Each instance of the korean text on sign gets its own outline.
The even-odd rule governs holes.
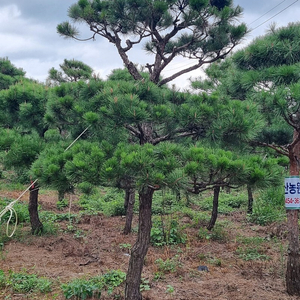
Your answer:
[[[291,176],[285,178],[285,205],[286,209],[300,209],[300,180],[299,176]]]

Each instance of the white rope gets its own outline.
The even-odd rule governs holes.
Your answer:
[[[29,185],[16,200],[13,201],[4,208],[0,213],[0,221],[1,223],[1,218],[8,212],[10,212],[10,215],[8,220],[6,224],[6,233],[8,237],[12,237],[14,234],[16,230],[17,224],[17,214],[14,208],[13,207],[16,202],[28,191],[31,187],[32,186],[36,183],[38,179],[37,179]],[[14,214],[15,216],[15,222],[13,230],[11,234],[9,234],[9,224]]]
[[[72,145],[86,132],[91,125],[89,125],[75,140],[63,151],[65,152],[70,148],[71,148]]]
[[[0,213],[0,221],[1,223],[1,218],[8,212],[10,212],[10,215],[8,220],[6,224],[6,234],[8,237],[12,237],[14,234],[16,230],[17,224],[17,214],[14,208],[13,207],[16,202],[36,183],[38,179],[37,179],[31,183],[22,193],[17,199],[13,201],[4,208]],[[64,151],[64,152],[71,148],[72,145],[86,132],[91,125],[90,125],[70,144]],[[11,234],[9,234],[9,224],[14,214],[15,216],[15,222],[13,230]]]

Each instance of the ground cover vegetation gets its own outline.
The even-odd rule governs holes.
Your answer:
[[[210,231],[205,228],[210,218],[210,209],[206,203],[212,204],[212,194],[208,193],[189,197],[190,207],[187,206],[185,196],[178,203],[172,192],[154,194],[153,211],[160,211],[162,201],[170,200],[163,213],[155,214],[151,237],[150,251],[146,257],[141,286],[141,292],[145,298],[160,299],[162,294],[168,299],[175,297],[188,297],[195,300],[202,294],[213,297],[215,282],[198,291],[196,287],[203,280],[209,282],[225,272],[229,279],[221,284],[219,292],[225,288],[231,299],[242,299],[248,293],[253,293],[253,288],[249,289],[249,282],[254,282],[258,299],[267,297],[275,299],[290,299],[284,291],[285,255],[287,244],[286,236],[285,215],[282,196],[277,195],[281,200],[273,207],[281,212],[281,217],[275,225],[272,219],[261,227],[258,222],[249,222],[245,213],[247,209],[247,192],[243,189],[229,194],[221,191],[220,200],[220,217],[214,229]],[[24,215],[13,238],[8,238],[5,233],[4,223],[1,227],[1,259],[2,263],[1,292],[4,298],[18,294],[34,299],[67,299],[73,295],[74,299],[91,299],[91,295],[105,299],[124,297],[124,278],[131,247],[136,237],[138,224],[137,217],[133,223],[133,233],[127,236],[120,234],[123,221],[121,216],[115,216],[108,212],[106,218],[103,211],[99,210],[99,202],[108,203],[119,198],[119,209],[123,208],[122,192],[110,190],[110,197],[106,196],[105,191],[99,191],[92,196],[99,197],[98,201],[91,201],[87,209],[81,207],[81,197],[73,200],[72,211],[68,208],[58,209],[56,205],[57,197],[51,190],[41,190],[40,218],[46,228],[42,236],[31,235],[26,196],[16,208],[19,216]],[[28,292],[22,291],[16,292],[10,278],[13,271],[17,278],[22,278],[24,286],[30,286],[34,280],[41,278],[50,286],[49,290],[41,290],[33,289]],[[116,273],[117,278],[103,286],[101,278],[106,274]],[[12,191],[2,189],[2,193],[7,193],[8,199],[1,205],[4,207],[12,195],[17,194],[14,186]],[[164,232],[171,232],[168,239],[157,238],[159,229],[162,237]],[[201,265],[207,266],[209,272],[201,272],[196,269]],[[266,285],[273,284],[273,289],[269,289],[266,297]],[[280,291],[275,289],[276,284],[281,286]],[[55,264],[55,257],[60,259]],[[263,217],[268,215],[259,214]]]
[[[233,6],[232,1],[146,1],[146,11],[144,1],[80,1],[69,8],[69,18],[89,24],[94,38],[97,34],[114,43],[125,66],[125,70],[114,70],[106,80],[92,76],[92,68],[78,61],[65,60],[60,71],[51,68],[46,85],[28,79],[6,59],[2,60],[6,85],[0,90],[1,124],[0,145],[1,179],[3,185],[0,205],[4,210],[14,194],[6,188],[12,184],[30,184],[28,208],[21,202],[1,217],[1,261],[10,263],[0,268],[0,285],[7,300],[18,292],[27,297],[43,297],[47,299],[143,299],[161,299],[162,289],[166,298],[199,299],[201,291],[195,287],[203,278],[213,279],[211,269],[221,273],[224,266],[233,282],[223,284],[234,299],[243,299],[250,292],[243,287],[243,295],[238,294],[244,283],[234,284],[236,274],[268,280],[270,274],[280,287],[280,294],[264,294],[262,285],[256,294],[258,299],[288,299],[283,282],[285,274],[287,293],[298,296],[297,275],[295,269],[297,242],[291,238],[292,228],[285,225],[284,198],[279,190],[289,165],[292,175],[298,174],[295,162],[298,153],[297,56],[293,50],[283,59],[281,45],[289,43],[292,50],[299,31],[298,25],[273,31],[244,49],[207,69],[208,80],[194,82],[194,93],[167,87],[166,83],[186,72],[223,58],[239,43],[246,32],[245,24],[235,26],[233,21],[240,16],[241,8]],[[127,52],[142,41],[146,42],[145,49],[155,55],[154,63],[147,64],[145,69],[140,69],[129,60]],[[195,66],[164,79],[160,73],[179,54],[196,60]],[[36,262],[32,267],[21,258],[16,264],[11,258],[13,246],[28,247],[28,259]],[[77,39],[77,30],[66,21],[58,26],[59,34]],[[18,222],[19,227],[11,240],[5,234],[6,223]],[[218,288],[204,287],[206,296],[216,298]],[[285,272],[286,239],[288,235],[290,248]],[[33,256],[45,258],[41,266]],[[272,65],[265,57],[274,57]],[[21,259],[26,269],[19,268]],[[288,218],[298,215],[288,212]],[[191,285],[184,290],[182,283]],[[132,14],[133,9],[141,14]]]

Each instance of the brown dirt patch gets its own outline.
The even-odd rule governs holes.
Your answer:
[[[151,290],[143,292],[143,298],[154,300],[165,299],[194,300],[198,299],[235,300],[253,299],[258,300],[292,300],[300,298],[289,296],[285,291],[284,278],[285,256],[280,249],[286,247],[285,225],[281,224],[270,228],[247,224],[243,213],[235,213],[229,216],[220,217],[218,221],[227,220],[231,221],[229,226],[224,228],[228,235],[226,241],[199,240],[197,234],[199,229],[187,226],[186,231],[189,240],[185,245],[159,248],[151,246],[147,255],[143,272],[143,278],[149,279]],[[30,226],[17,229],[24,232],[6,243],[0,258],[0,269],[18,272],[24,270],[58,281],[55,289],[52,294],[46,296],[22,295],[14,295],[0,289],[0,299],[64,299],[58,284],[78,277],[100,275],[112,269],[119,269],[126,272],[129,259],[129,250],[119,246],[123,244],[134,244],[136,233],[125,236],[121,234],[124,223],[124,217],[114,217],[110,218],[99,215],[94,216],[84,216],[75,226],[77,231],[71,232],[67,230],[68,222],[60,222],[60,230],[56,236],[30,236]],[[247,237],[259,236],[265,238],[267,243],[270,236],[277,236],[278,240],[277,245],[273,242],[264,244],[265,253],[272,259],[265,261],[245,261],[238,256],[237,249],[241,246],[236,238],[241,235]],[[154,279],[159,270],[155,261],[160,258],[164,260],[170,259],[176,255],[181,265],[176,271],[165,274],[159,281]],[[56,211],[56,195],[50,192],[40,194],[40,201],[42,209]],[[18,192],[1,192],[1,197],[18,197]],[[203,272],[196,270],[199,265],[207,265],[210,272]],[[78,212],[76,205],[72,205],[71,212]],[[175,288],[171,294],[167,292],[168,286]],[[189,221],[186,217],[182,220],[184,225],[188,225]],[[137,225],[137,217],[135,217],[133,227]],[[21,201],[26,201],[26,195]]]

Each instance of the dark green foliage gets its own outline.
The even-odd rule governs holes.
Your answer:
[[[7,59],[9,58],[1,58],[0,61],[0,90],[9,88],[9,87],[17,82],[23,80],[21,79],[25,76],[25,72],[21,69],[16,67]]]
[[[4,145],[10,146],[7,150],[6,154],[3,158],[3,164],[6,169],[14,169],[18,177],[19,182],[24,183],[29,183],[29,175],[28,171],[30,167],[37,158],[39,154],[43,149],[45,145],[43,141],[37,134],[23,135],[17,134],[11,131],[6,130],[10,137],[13,142],[9,145],[9,139],[2,138]]]
[[[237,186],[243,182],[243,177],[244,161],[234,153],[220,149],[213,149],[194,146],[196,147],[191,147],[184,153],[185,159],[185,173],[191,180],[191,186],[188,190],[196,194],[197,194],[204,190],[211,189],[215,186],[219,186],[223,187],[228,186]]]
[[[130,178],[134,181],[138,190],[142,191],[144,187],[151,186],[158,189],[167,186],[174,188],[179,187],[181,183],[180,179],[183,179],[183,175],[179,168],[181,162],[182,148],[178,145],[167,143],[161,143],[155,146],[151,144],[146,144],[142,147],[139,145],[127,145],[120,143],[114,154],[114,156],[106,161],[103,166],[103,177],[113,184],[117,184],[121,181]]]
[[[65,165],[69,157],[69,152],[64,152],[64,148],[60,145],[56,145],[45,148],[40,154],[37,160],[33,164],[31,170],[32,175],[34,178],[38,178],[40,183],[53,188],[58,191],[59,195],[59,200],[63,199],[65,193],[72,192],[74,187],[71,181],[67,178],[66,174]]]
[[[293,65],[300,61],[299,50],[298,52],[300,32],[298,23],[288,25],[290,26],[280,28],[270,32],[266,35],[257,39],[244,50],[239,51],[234,57],[234,60],[240,68],[248,70],[250,69],[259,70],[265,69],[274,66],[279,67],[283,65]],[[285,56],[281,54],[285,52]],[[265,59],[267,57],[270,59]]]
[[[106,273],[101,276],[101,281],[103,282],[104,288],[106,288],[109,295],[113,293],[114,288],[115,288],[119,286],[125,281],[126,275],[125,273],[119,270],[112,270]]]
[[[45,120],[51,127],[58,128],[60,132],[63,136],[68,135],[74,139],[86,129],[90,125],[89,129],[81,137],[81,139],[100,140],[106,140],[109,142],[119,141],[124,139],[124,128],[117,128],[110,118],[112,116],[105,117],[104,115],[108,101],[108,94],[111,87],[104,88],[106,84],[102,81],[98,79],[93,79],[86,83],[81,81],[69,83],[64,83],[51,89],[51,90],[47,104],[47,111],[45,115]],[[110,135],[113,130],[114,135]]]
[[[247,243],[237,248],[236,252],[239,256],[241,258],[246,261],[255,260],[263,260],[261,261],[270,260],[270,256],[266,255],[266,245],[264,245],[265,240],[261,240],[253,238],[252,239],[248,238],[249,242],[248,243],[246,239],[242,240]]]
[[[0,150],[3,151],[8,151],[12,145],[16,140],[20,138],[20,134],[17,131],[13,130],[0,128]]]
[[[232,0],[210,0],[211,5],[217,7],[219,11],[220,10],[222,9],[226,6],[230,6],[232,4]]]
[[[153,197],[152,214],[155,215],[164,215],[171,214],[179,210],[185,205],[184,201],[181,201],[179,198],[180,193],[178,193],[166,190],[164,190],[159,192],[159,191],[155,193]]]
[[[128,81],[135,82],[131,75],[127,69],[113,69],[110,74],[107,76],[107,80],[110,81]],[[149,80],[149,73],[145,72],[142,73],[142,75],[145,80]]]
[[[93,70],[92,69],[92,68],[80,61],[76,60],[69,60],[65,59],[63,64],[59,64],[62,71],[56,70],[55,68],[51,68],[49,71],[49,75],[47,79],[47,83],[50,85],[57,85],[64,82],[76,82],[80,80],[86,80],[91,79]]]
[[[12,86],[5,90],[0,91],[0,109],[1,107],[0,124],[5,128],[11,128],[15,126],[26,133],[34,131],[38,132],[41,137],[46,130],[46,126],[43,121],[43,119],[45,112],[45,106],[47,98],[47,90],[43,85],[25,80]]]

